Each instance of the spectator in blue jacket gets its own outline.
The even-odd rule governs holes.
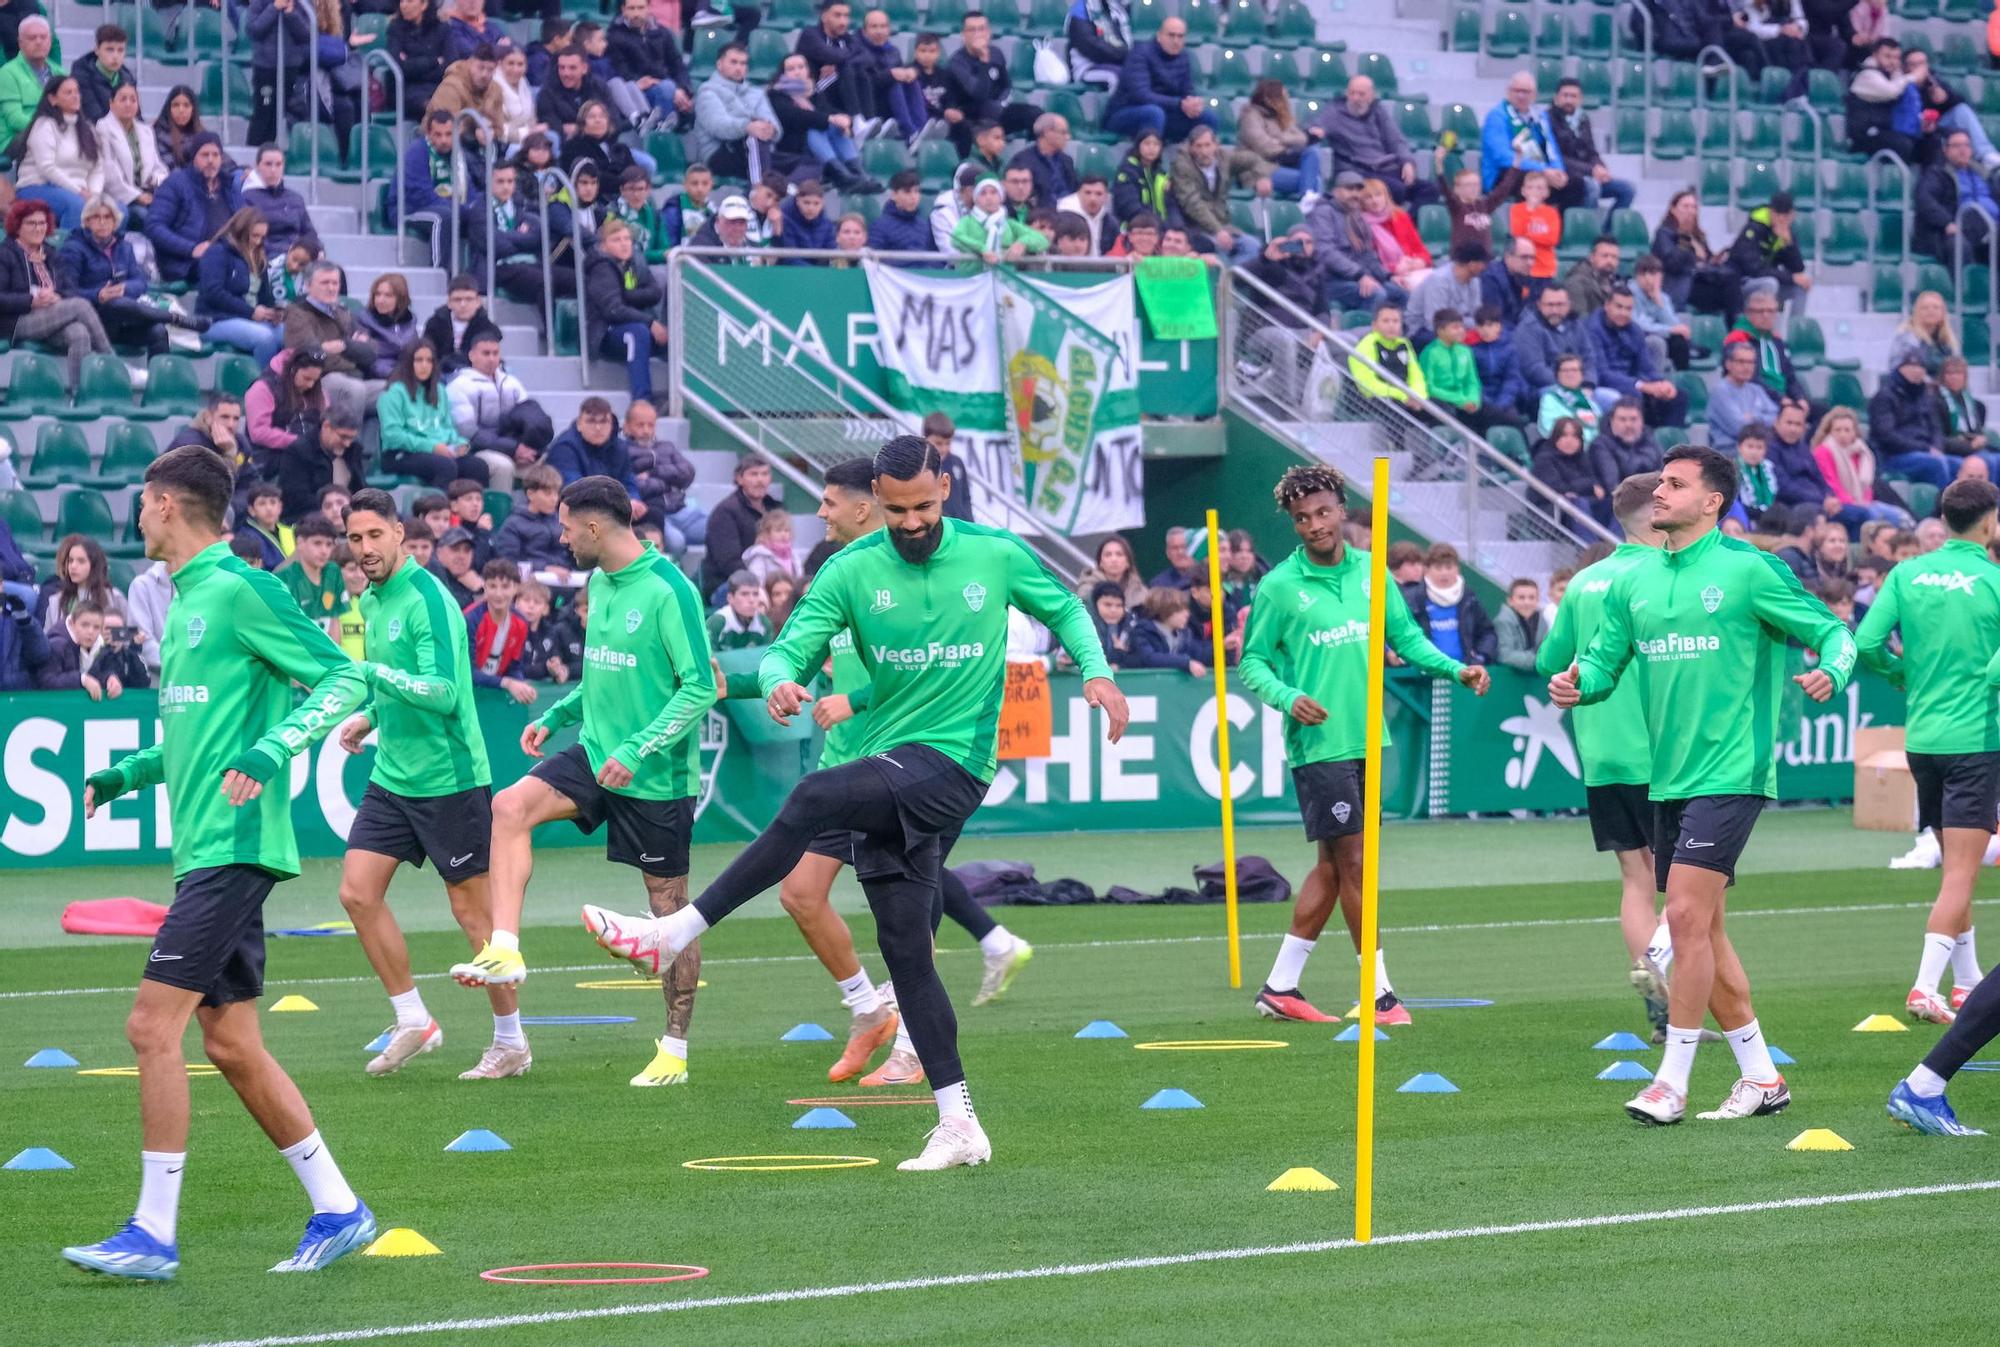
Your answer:
[[[1487,303],[1476,311],[1475,324],[1479,340],[1470,344],[1485,403],[1523,411],[1536,391],[1529,388],[1521,373],[1513,342],[1513,334],[1503,323],[1498,307]]]
[[[278,144],[265,144],[258,148],[252,173],[244,178],[243,203],[257,209],[270,227],[265,245],[272,255],[283,256],[296,241],[304,240],[316,257],[323,251],[306,202],[300,194],[285,185],[286,151]]]
[[[934,252],[935,248],[928,212],[922,210],[921,176],[917,171],[905,169],[893,175],[889,183],[889,199],[869,229],[868,247],[880,251]]]
[[[39,673],[49,660],[49,645],[41,624],[33,619],[31,606],[10,589],[0,600],[0,691],[19,691],[39,687]]]
[[[282,348],[282,308],[277,302],[266,266],[267,223],[253,207],[243,207],[222,228],[197,265],[196,311],[210,320],[209,340],[250,353],[261,368]]]
[[[433,265],[443,265],[448,219],[467,196],[466,185],[453,164],[454,122],[451,114],[437,109],[427,115],[421,135],[413,137],[403,156],[403,224],[406,229],[412,222],[429,226]]]
[[[1205,677],[1208,671],[1196,656],[1199,652],[1190,627],[1191,615],[1189,591],[1177,587],[1155,586],[1148,591],[1142,603],[1140,617],[1131,629],[1130,648],[1122,663],[1123,668],[1179,669],[1195,677]]]
[[[252,40],[252,72],[253,100],[248,136],[251,144],[262,144],[275,138],[279,92],[283,87],[288,106],[306,94],[306,75],[317,28],[315,11],[311,0],[252,0],[246,26]],[[283,71],[279,68],[279,33],[283,35]]]
[[[81,298],[94,306],[111,341],[145,347],[149,354],[165,354],[168,349],[168,322],[200,331],[209,327],[205,320],[182,319],[162,307],[145,302],[150,280],[119,225],[119,211],[109,198],[98,194],[84,204],[79,228],[70,232],[57,254],[57,271],[63,296]]]
[[[1065,149],[1071,134],[1067,120],[1060,113],[1044,112],[1035,122],[1033,143],[1019,151],[1008,163],[1007,168],[1027,168],[1034,184],[1032,203],[1037,208],[1057,209],[1060,200],[1079,189],[1080,178],[1075,162]]]
[[[225,173],[221,140],[212,132],[203,132],[193,138],[189,165],[170,174],[157,193],[145,225],[146,236],[152,241],[162,280],[172,283],[190,279],[198,259],[210,248],[210,241],[244,204],[231,174]]]
[[[808,179],[798,183],[779,208],[783,224],[782,244],[786,248],[830,250],[835,246],[836,221],[824,211],[824,191],[817,180]],[[791,265],[811,265],[803,259],[788,259]]]
[[[1186,139],[1196,125],[1220,127],[1215,113],[1194,89],[1192,60],[1186,55],[1187,25],[1180,17],[1169,17],[1162,23],[1154,39],[1133,44],[1104,115],[1104,129],[1122,137],[1135,137],[1146,129],[1159,133],[1169,145]]]
[[[635,517],[645,516],[641,487],[631,462],[629,445],[620,432],[610,403],[601,396],[590,396],[580,404],[576,421],[553,440],[543,461],[560,475],[565,486],[586,476],[604,475],[623,483],[635,507]]]
[[[1687,410],[1686,397],[1666,373],[1655,350],[1633,318],[1634,300],[1630,290],[1619,282],[1596,313],[1582,323],[1585,348],[1595,369],[1600,392],[1614,392],[1620,397],[1642,398],[1644,419],[1647,425],[1679,427],[1686,424]]]
[[[1508,80],[1504,101],[1487,114],[1482,124],[1481,143],[1482,191],[1492,192],[1503,173],[1512,168],[1524,172],[1538,170],[1544,173],[1553,192],[1560,192],[1569,180],[1546,108],[1536,106],[1536,82],[1533,74],[1522,70]]]
[[[486,0],[454,0],[451,19],[445,23],[453,61],[465,59],[480,46],[502,47],[511,43],[510,32],[497,21],[489,18],[486,13]]]

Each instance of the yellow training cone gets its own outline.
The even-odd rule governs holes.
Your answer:
[[[1287,1170],[1267,1186],[1266,1191],[1275,1192],[1321,1192],[1338,1190],[1338,1184],[1316,1169],[1309,1167],[1295,1167]]]
[[[1797,1151],[1852,1151],[1852,1145],[1833,1131],[1823,1128],[1812,1128],[1801,1133],[1787,1144],[1787,1149]]]
[[[441,1250],[414,1230],[406,1228],[393,1228],[383,1233],[364,1252],[364,1256],[387,1257],[410,1257],[440,1255]]]
[[[270,1007],[271,1013],[292,1012],[307,1012],[316,1011],[320,1008],[315,1003],[303,996],[294,994],[284,996]]]
[[[1908,1032],[1908,1027],[1895,1017],[1885,1014],[1875,1014],[1867,1017],[1853,1028],[1853,1032]]]

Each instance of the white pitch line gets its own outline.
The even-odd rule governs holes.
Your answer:
[[[1524,929],[1617,925],[1618,916],[1604,916],[1384,926],[1382,935],[1441,934]],[[1731,919],[1809,916],[1930,909],[1930,902],[1902,902],[1738,910],[1730,912]],[[1200,936],[1121,939],[1037,943],[1036,951],[1118,948],[1220,943],[1225,936]],[[133,992],[132,985],[14,991],[0,991],[0,1001]],[[705,967],[819,962],[813,954],[721,957],[704,959]],[[350,976],[273,980],[266,987],[295,987],[376,984],[377,977]],[[594,972],[606,969],[607,961],[577,965],[537,966],[535,971],[546,973]],[[1282,932],[1242,934],[1244,941],[1278,939]],[[412,975],[419,980],[442,980],[450,974],[426,972]],[[940,957],[972,951],[940,949]]]
[[[1347,1239],[1231,1248],[1110,1260],[709,1297],[587,1309],[483,1317],[206,1343],[199,1347],[296,1347],[452,1332],[472,1332],[696,1310],[828,1300],[903,1291],[959,1287],[1193,1265],[1277,1256],[1347,1251],[1368,1247]],[[1390,1234],[1373,1239],[1375,1246],[1420,1244],[1644,1224],[2000,1190],[2000,1179],[1928,1185],[1729,1204]]]

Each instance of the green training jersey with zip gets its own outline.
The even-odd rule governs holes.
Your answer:
[[[1787,636],[1816,651],[1837,696],[1853,677],[1857,652],[1850,631],[1817,599],[1806,592],[1783,561],[1714,529],[1681,549],[1639,558],[1606,592],[1600,625],[1579,663],[1578,685],[1586,705],[1605,701],[1623,678],[1636,678],[1651,743],[1650,799],[1663,802],[1731,793],[1776,797],[1776,743],[1787,678]]]
[[[837,634],[853,632],[856,658],[870,678],[870,702],[857,756],[877,755],[900,746],[922,743],[946,754],[983,782],[995,775],[995,740],[1004,687],[1009,606],[1020,609],[1049,627],[1087,679],[1112,676],[1082,601],[1050,573],[1019,538],[1006,531],[945,517],[937,549],[922,565],[904,561],[885,530],[877,530],[843,548],[821,568],[759,667],[759,687],[766,697],[780,682],[805,682],[822,664]]]
[[[1370,553],[1344,546],[1341,559],[1330,567],[1313,564],[1302,544],[1259,581],[1252,603],[1238,672],[1245,685],[1262,701],[1283,712],[1287,759],[1291,766],[1362,758],[1366,751],[1366,695],[1369,659]],[[1422,632],[1402,595],[1392,585],[1384,603],[1387,645],[1413,666],[1439,677],[1456,678],[1465,665],[1440,651]],[[1289,715],[1298,697],[1309,696],[1328,710],[1326,721],[1307,726]],[[1390,744],[1385,724],[1383,744]]]
[[[118,795],[163,783],[168,794],[174,872],[177,879],[196,869],[241,864],[287,878],[300,872],[286,764],[362,704],[366,694],[365,677],[274,576],[247,564],[219,541],[197,553],[172,574],[174,590],[161,636],[160,741],[89,777],[99,806]],[[265,785],[256,799],[234,807],[223,792],[223,777],[234,769]],[[293,683],[306,687],[306,698],[294,705]]]
[[[1621,679],[1609,696],[1598,704],[1574,707],[1568,715],[1587,786],[1648,784],[1652,747],[1635,679]],[[1606,596],[1616,579],[1656,549],[1639,544],[1624,543],[1611,554],[1574,575],[1566,589],[1551,628],[1537,654],[1537,672],[1547,677],[1565,671],[1591,644],[1601,624]]]
[[[1907,690],[1906,750],[1930,754],[2000,751],[2000,725],[1994,689],[1984,677],[1988,662],[2000,648],[2000,569],[1991,562],[1983,545],[1953,538],[1931,552],[1897,563],[1884,579],[1856,634],[1861,660]],[[1901,655],[1888,648],[1892,630],[1901,630]]]
[[[474,702],[467,623],[438,578],[407,557],[399,568],[379,584],[371,584],[359,598],[365,629],[365,662],[361,666],[375,698],[369,715],[379,734],[371,781],[391,793],[414,798],[437,797],[491,785],[491,774]]]
[[[700,794],[700,727],[717,696],[702,604],[690,581],[649,542],[638,557],[618,571],[596,570],[589,579],[583,667],[579,684],[538,720],[552,731],[581,721],[581,738],[593,773],[614,757],[632,772],[632,780],[612,793],[643,799],[686,799]]]

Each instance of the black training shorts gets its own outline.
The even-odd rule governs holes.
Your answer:
[[[1653,847],[1658,891],[1665,893],[1671,866],[1688,865],[1720,872],[1733,884],[1736,866],[1758,818],[1768,802],[1763,795],[1733,794],[1654,802]]]
[[[1309,763],[1292,769],[1294,787],[1308,840],[1316,842],[1360,833],[1363,828],[1363,801],[1365,778],[1365,762],[1362,758]]]
[[[852,865],[856,846],[860,834],[843,829],[831,829],[817,835],[807,844],[806,853],[834,859],[844,865]]]
[[[2000,750],[1959,754],[1931,754],[1910,752],[1906,755],[1916,788],[1919,829],[1966,828],[1991,833],[1995,831],[1996,808],[2000,808]]]
[[[1626,852],[1651,846],[1654,826],[1653,809],[1646,785],[1610,784],[1586,788],[1587,808],[1595,849],[1599,852]]]
[[[217,1007],[261,997],[265,959],[265,945],[262,907],[278,877],[256,866],[233,864],[192,870],[177,882],[174,899],[149,953],[143,978],[202,994],[201,1006]]]
[[[988,787],[956,761],[926,745],[904,745],[861,759],[882,778],[899,815],[901,838],[854,833],[853,862],[857,878],[865,880],[898,876],[935,884],[945,859],[964,825],[983,800]]]
[[[479,787],[438,797],[410,797],[391,792],[372,782],[366,788],[347,838],[348,849],[377,853],[420,868],[427,858],[445,882],[455,884],[487,872],[491,831],[491,788]]]
[[[610,791],[598,782],[581,743],[542,760],[530,774],[570,800],[576,809],[575,825],[589,835],[608,822],[606,856],[610,861],[640,869],[645,874],[660,878],[679,878],[688,875],[691,838],[695,815],[694,798],[667,800],[637,798]]]

